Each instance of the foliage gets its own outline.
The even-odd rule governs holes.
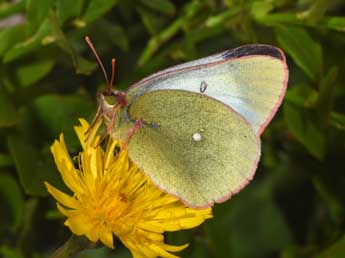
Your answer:
[[[62,189],[61,183],[48,148],[62,130],[70,147],[77,153],[79,147],[71,129],[79,117],[92,118],[96,110],[96,92],[106,84],[83,37],[90,35],[108,69],[112,56],[117,58],[116,87],[123,89],[145,75],[173,64],[201,57],[219,51],[250,43],[265,43],[280,47],[287,54],[290,76],[287,94],[278,114],[263,135],[263,156],[254,181],[240,193],[227,202],[215,206],[215,217],[198,230],[168,234],[168,241],[175,245],[191,240],[191,246],[180,255],[184,257],[219,257],[250,258],[269,257],[294,258],[300,257],[333,258],[345,257],[345,164],[345,60],[344,56],[345,36],[345,3],[340,0],[189,0],[26,0],[12,1],[0,0],[0,164],[0,256],[5,257],[45,257],[68,238],[69,232],[62,224],[62,218],[56,211],[54,202],[43,187],[43,180],[47,180]],[[125,248],[119,247],[112,252],[104,248],[81,253],[78,257],[130,257]]]

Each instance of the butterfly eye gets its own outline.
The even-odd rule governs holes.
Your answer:
[[[107,90],[106,90],[98,93],[98,100],[102,107],[103,106],[115,106],[113,105],[117,104],[117,97],[114,91],[110,92]]]
[[[111,90],[108,89],[99,93],[98,98],[100,103],[106,105],[113,106],[117,104],[119,104],[122,106],[127,106],[126,94],[120,91],[111,89]]]
[[[117,97],[113,95],[109,95],[111,96],[106,96],[104,97],[104,101],[109,105],[113,105],[117,104],[118,100],[117,102]]]

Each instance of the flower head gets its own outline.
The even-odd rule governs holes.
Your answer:
[[[102,147],[101,138],[97,132],[102,122],[91,128],[86,121],[81,119],[81,125],[74,127],[83,148],[77,159],[79,164],[77,169],[69,154],[62,133],[59,140],[55,140],[51,148],[58,169],[67,187],[73,192],[73,197],[62,192],[45,181],[49,193],[57,200],[57,206],[60,212],[67,217],[65,224],[76,235],[84,235],[90,240],[94,242],[100,241],[109,247],[114,248],[113,241],[114,234],[130,249],[133,257],[177,257],[169,252],[176,252],[183,249],[188,245],[174,246],[165,243],[163,233],[167,231],[175,231],[195,227],[199,225],[206,219],[211,217],[211,209],[198,210],[187,207],[175,197],[163,192],[154,185],[144,175],[128,158],[126,149],[120,151],[121,145],[115,140],[109,139],[104,150]]]

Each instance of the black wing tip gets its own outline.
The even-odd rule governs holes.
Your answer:
[[[285,57],[282,51],[278,48],[268,45],[252,44],[254,45],[247,45],[236,48],[231,50],[225,51],[222,55],[223,59],[225,60],[237,58],[254,55],[259,55],[270,56],[278,59],[284,62],[285,62]]]

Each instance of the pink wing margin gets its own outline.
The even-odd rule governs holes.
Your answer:
[[[286,60],[286,58],[282,50],[278,48],[277,49],[281,54],[283,58],[283,61],[285,74],[282,87],[281,92],[277,101],[271,112],[267,118],[261,126],[257,134],[260,136],[273,118],[281,104],[285,95],[287,88],[288,81],[289,77],[289,72]]]

